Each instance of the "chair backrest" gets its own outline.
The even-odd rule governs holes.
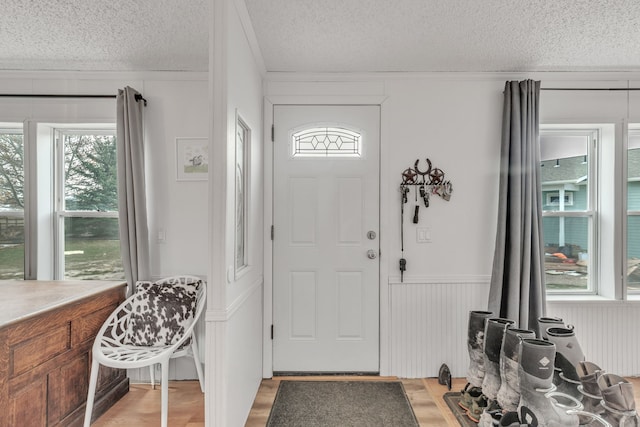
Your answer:
[[[154,282],[136,282],[136,291],[132,297],[126,335],[124,339],[125,344],[145,346],[172,346],[183,342],[190,337],[192,331],[204,308],[206,300],[206,282],[196,276],[173,276]],[[189,285],[196,285],[194,296],[194,287]]]

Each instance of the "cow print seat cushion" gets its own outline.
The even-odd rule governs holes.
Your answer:
[[[185,284],[178,281],[174,283],[137,282],[135,297],[132,302],[132,309],[124,339],[125,344],[140,346],[165,346],[175,344],[182,336],[185,330],[192,322],[195,311],[197,290],[203,281]]]

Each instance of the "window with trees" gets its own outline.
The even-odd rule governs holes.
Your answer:
[[[22,125],[14,124],[5,124],[0,127],[0,279],[22,279],[24,275],[25,247],[24,204],[24,143]]]
[[[115,130],[113,125],[92,125],[44,124],[25,122],[25,124],[0,123],[0,279],[120,279],[124,278],[119,242],[117,188],[117,163]],[[26,229],[32,229],[27,236]]]
[[[57,147],[56,190],[56,252],[55,274],[56,278],[77,279],[123,279],[124,275],[120,254],[118,229],[116,149],[115,132],[106,130],[89,130],[55,129],[55,138]]]

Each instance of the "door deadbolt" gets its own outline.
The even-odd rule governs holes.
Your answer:
[[[372,230],[370,231],[368,231],[367,235],[368,239],[373,240],[376,238],[376,232]]]
[[[370,259],[375,259],[377,256],[377,254],[375,250],[371,249],[367,251],[367,257]]]

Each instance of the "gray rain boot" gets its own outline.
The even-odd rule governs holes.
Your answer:
[[[640,426],[640,417],[637,415],[634,397],[633,385],[623,378],[617,375],[605,373],[598,378],[597,382],[603,398],[602,402],[605,412],[602,417],[614,426],[625,427],[636,427]]]
[[[552,342],[556,345],[556,357],[554,363],[557,376],[554,380],[559,392],[573,396],[580,401],[583,395],[578,391],[578,387],[581,383],[576,367],[580,362],[585,360],[585,356],[572,328],[558,327],[548,327],[547,332],[548,340]]]
[[[485,374],[482,385],[482,391],[489,400],[496,400],[498,391],[501,385],[500,368],[500,355],[505,329],[509,326],[515,323],[513,320],[501,318],[492,318],[487,320],[485,331],[484,360]]]
[[[531,338],[535,338],[535,333],[529,330],[519,329],[508,327],[505,332],[500,354],[500,370],[501,384],[497,394],[497,400],[502,409],[511,412],[516,411],[520,398],[520,390],[518,376],[519,354],[519,347],[521,339]]]
[[[539,338],[542,339],[547,339],[547,334],[546,330],[550,327],[566,327],[563,320],[557,317],[541,317],[536,320],[538,320]]]
[[[549,396],[553,397],[551,393],[555,388],[553,384],[553,371],[556,349],[552,342],[536,339],[524,339],[520,346],[520,357],[519,376],[521,396],[518,408],[527,407],[534,413],[540,427],[570,427],[580,425],[577,415],[567,414],[567,408],[560,408]]]
[[[578,375],[581,383],[577,390],[583,395],[582,401],[585,411],[598,415],[602,415],[604,413],[604,409],[601,403],[602,397],[597,381],[605,372],[597,365],[591,362],[585,361],[580,361],[577,366]]]
[[[486,319],[492,316],[493,312],[483,311],[472,311],[469,313],[468,326],[468,349],[470,362],[467,374],[467,380],[471,387],[481,388],[485,372],[484,363],[484,356],[483,352],[485,339],[485,331]]]

